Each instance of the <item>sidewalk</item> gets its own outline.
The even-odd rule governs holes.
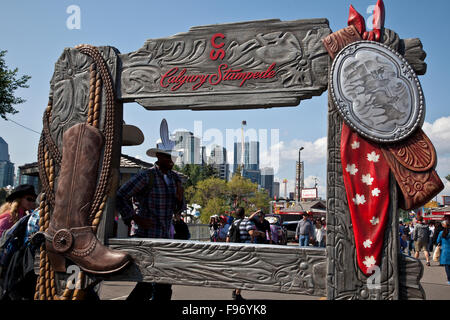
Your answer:
[[[426,261],[423,253],[420,253],[419,259],[422,261],[424,268],[424,273],[421,282],[422,285],[426,294],[426,300],[450,300],[450,285],[447,284],[447,279],[445,269],[443,266],[439,266],[439,262],[434,262],[430,256],[430,260],[431,266],[426,266]]]

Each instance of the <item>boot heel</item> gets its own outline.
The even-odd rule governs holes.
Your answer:
[[[47,251],[47,254],[51,264],[52,268],[57,272],[66,272],[66,260],[64,256],[60,254],[52,253],[54,252]]]

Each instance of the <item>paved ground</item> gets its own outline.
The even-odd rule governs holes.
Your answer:
[[[427,300],[450,300],[450,285],[447,284],[445,271],[444,267],[439,266],[439,263],[431,261],[431,267],[426,267],[424,258],[421,254],[421,259],[424,265],[424,274],[421,281],[423,287],[425,291]],[[173,293],[172,300],[231,300],[231,289],[210,288],[186,286],[174,285],[172,287]],[[100,292],[100,298],[103,300],[124,300],[134,287],[135,282],[104,282],[101,287]],[[319,300],[324,298],[299,295],[249,291],[243,290],[242,295],[245,299],[270,300]]]

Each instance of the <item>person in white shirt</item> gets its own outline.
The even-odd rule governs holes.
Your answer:
[[[315,226],[315,244],[317,247],[321,247],[324,248],[325,246],[325,234],[326,232],[324,227],[320,221],[321,220],[317,220]]]
[[[430,234],[429,239],[429,252],[431,252],[432,254],[434,245],[433,242],[433,238],[435,230],[435,226],[433,222],[432,221],[429,225]]]

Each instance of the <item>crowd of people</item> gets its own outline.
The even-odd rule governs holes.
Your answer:
[[[260,209],[251,214],[246,218],[245,223],[249,225],[249,230],[255,230],[255,232],[250,238],[250,243],[263,244],[286,244],[286,235],[282,227],[281,222],[277,216],[266,216]],[[299,242],[300,246],[308,246],[325,247],[326,237],[326,225],[325,218],[315,218],[307,212],[298,223],[296,229],[295,240]],[[210,242],[225,242],[230,227],[234,220],[234,216],[222,215],[214,215],[210,217],[209,225],[210,237]]]
[[[439,265],[445,267],[447,278],[447,284],[450,284],[450,237],[448,233],[448,230],[450,226],[450,216],[447,215],[443,221],[436,221],[432,220],[427,222],[420,216],[413,222],[403,223],[402,220],[399,224],[399,237],[400,251],[411,256],[412,252],[417,260],[422,250],[428,267],[431,266],[432,257],[434,254]]]
[[[264,213],[260,210],[253,212],[246,220],[245,223],[249,225],[249,230],[256,230],[250,238],[250,243],[267,244],[282,244],[282,239],[281,226],[279,221],[275,217],[271,217],[267,220]],[[235,219],[233,216],[218,215],[214,215],[210,217],[209,225],[210,231],[210,238],[211,242],[226,242],[227,236],[231,225]]]

